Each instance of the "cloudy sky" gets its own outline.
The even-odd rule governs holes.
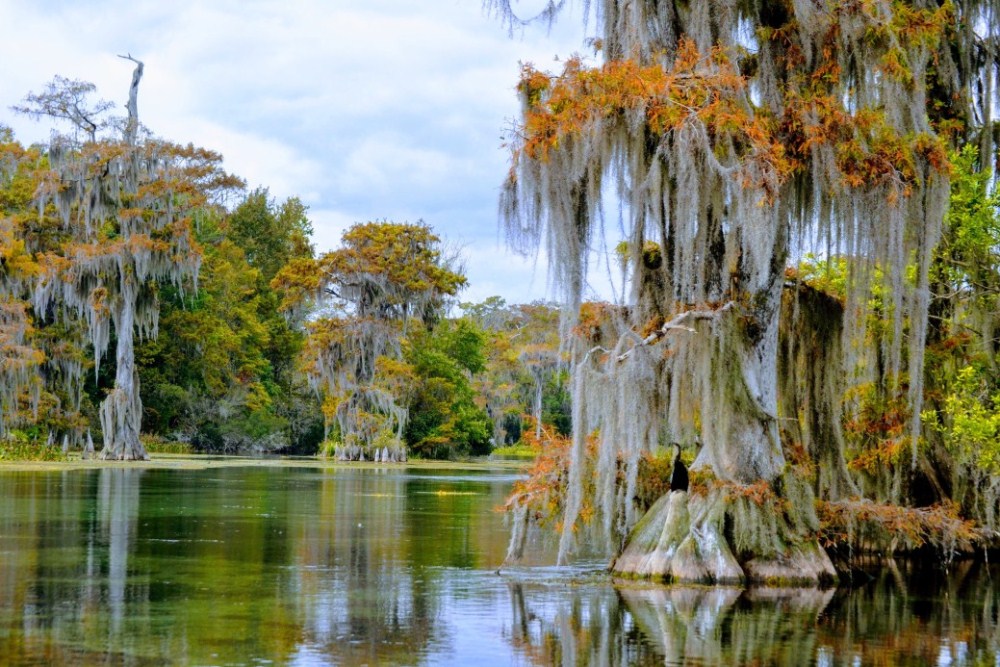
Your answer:
[[[496,215],[498,191],[508,165],[501,137],[518,111],[514,90],[521,60],[556,69],[555,57],[583,50],[584,31],[579,11],[570,13],[550,31],[535,26],[511,37],[497,18],[486,15],[479,0],[171,0],[0,0],[0,117],[25,144],[48,137],[47,126],[14,115],[8,110],[30,91],[39,91],[55,74],[95,82],[102,98],[125,102],[132,65],[115,55],[129,53],[146,63],[139,99],[140,118],[154,133],[178,142],[191,142],[223,153],[228,169],[246,179],[251,187],[266,186],[277,199],[299,195],[310,207],[318,250],[336,248],[341,232],[353,222],[371,220],[426,221],[450,243],[462,246],[471,285],[462,298],[477,301],[496,293],[515,303],[552,296],[544,263],[506,251]],[[544,0],[519,0],[519,12],[528,17]]]

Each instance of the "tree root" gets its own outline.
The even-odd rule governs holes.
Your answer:
[[[746,491],[750,488],[718,484],[703,494],[673,491],[661,497],[637,525],[611,568],[615,574],[676,582],[726,584],[762,583],[801,586],[814,586],[836,581],[836,570],[815,536],[815,517],[811,502],[803,503],[806,498],[796,498],[796,503],[776,496],[762,499]],[[791,481],[789,473],[782,481],[794,497],[804,492],[808,496],[808,488]]]

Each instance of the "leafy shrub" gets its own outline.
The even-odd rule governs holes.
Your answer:
[[[23,432],[15,431],[5,438],[0,438],[0,461],[64,461],[68,458],[59,447],[47,445],[38,441],[29,439]]]

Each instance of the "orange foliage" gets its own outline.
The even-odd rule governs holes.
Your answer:
[[[579,58],[570,58],[560,76],[549,76],[526,64],[522,71],[521,90],[528,107],[524,117],[523,144],[518,150],[532,159],[547,161],[550,152],[575,135],[583,134],[596,121],[642,113],[645,127],[656,136],[663,136],[693,122],[703,124],[711,137],[727,137],[736,147],[745,163],[754,162],[761,168],[755,172],[769,175],[773,182],[766,182],[745,172],[747,183],[771,188],[791,174],[796,164],[785,155],[785,148],[776,133],[773,119],[762,113],[750,114],[743,102],[746,82],[723,49],[717,47],[706,54],[701,54],[690,40],[681,40],[672,68],[666,69],[658,65],[645,66],[631,60],[611,61],[598,68],[586,68]]]
[[[896,549],[911,550],[928,545],[968,552],[985,537],[973,522],[960,517],[957,504],[950,502],[917,508],[875,503],[867,500],[852,499],[843,501],[817,501],[816,506],[821,525],[820,534],[821,543],[826,547],[850,547],[856,550],[892,551]]]
[[[283,311],[294,311],[303,309],[319,295],[322,277],[316,260],[310,257],[294,259],[284,266],[272,280],[270,287],[283,296],[279,308]]]
[[[612,310],[616,307],[606,302],[586,302],[581,304],[576,325],[572,331],[573,335],[591,344],[599,343],[602,339],[602,332],[611,319]]]
[[[515,482],[511,493],[501,511],[511,511],[518,506],[527,506],[532,520],[542,524],[562,518],[567,486],[572,440],[568,437],[559,435],[551,426],[543,425],[540,438],[535,438],[535,429],[533,424],[523,432],[523,440],[539,453],[528,471],[528,478]],[[588,456],[592,457],[596,450],[597,444],[596,438],[592,436],[587,440]],[[581,511],[581,518],[585,521],[592,513],[592,508],[587,500]],[[561,532],[562,526],[557,521],[555,528]],[[524,416],[530,422],[534,422],[530,416]],[[586,499],[591,494],[584,494]]]
[[[849,108],[844,99],[837,55],[837,21],[832,21],[817,65],[808,71],[791,35],[795,25],[762,29],[761,36],[779,44],[790,78],[779,117],[765,107],[748,104],[747,81],[727,51],[718,46],[706,53],[699,52],[691,40],[681,40],[671,66],[642,65],[632,60],[611,61],[590,69],[578,58],[569,59],[560,75],[548,75],[527,64],[523,67],[520,88],[526,107],[521,133],[522,141],[515,149],[515,163],[520,155],[544,162],[567,141],[586,134],[597,123],[618,119],[640,124],[655,137],[663,137],[691,123],[701,125],[715,148],[731,144],[741,167],[742,185],[762,188],[768,200],[777,196],[777,187],[808,167],[814,148],[820,145],[833,149],[843,185],[856,188],[884,184],[894,185],[892,198],[909,195],[920,176],[916,158],[922,158],[936,170],[949,169],[945,139],[925,133],[905,134],[893,127],[879,108]],[[918,10],[895,6],[893,25],[883,28],[902,43],[909,39],[938,40],[948,23],[950,9]],[[903,81],[913,78],[899,47],[887,48],[880,64],[885,74]],[[844,13],[868,11],[855,3],[844,3],[835,10]],[[888,33],[873,38],[888,39]]]
[[[691,495],[704,496],[713,491],[722,490],[726,496],[732,499],[744,498],[759,506],[770,505],[783,512],[789,510],[788,501],[777,494],[769,482],[761,480],[752,484],[742,484],[737,482],[720,480],[714,477],[710,471],[702,469],[690,472],[689,491]]]
[[[911,413],[902,390],[896,396],[882,397],[873,385],[863,385],[852,392],[859,396],[859,406],[852,418],[845,421],[845,432],[852,443],[856,443],[856,455],[847,463],[850,468],[876,474],[879,470],[896,463],[909,445],[907,431]]]

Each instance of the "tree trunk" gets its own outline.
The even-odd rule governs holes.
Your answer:
[[[100,407],[100,417],[104,438],[104,446],[100,458],[107,460],[149,460],[148,455],[139,439],[142,405],[139,390],[139,379],[134,360],[134,330],[137,286],[131,276],[123,275],[121,279],[121,292],[116,311],[114,321],[117,338],[116,355],[117,368],[114,387]]]
[[[813,535],[818,528],[810,483],[797,470],[787,467],[779,438],[777,416],[778,325],[783,276],[772,268],[764,289],[748,298],[739,299],[737,307],[721,310],[703,352],[708,369],[701,382],[701,425],[703,445],[692,466],[695,481],[700,470],[711,478],[705,483],[694,482],[690,492],[672,491],[658,501],[637,524],[611,569],[620,574],[689,582],[738,583],[746,581],[809,585],[832,581],[836,575],[832,563]]]
[[[734,309],[725,313],[717,324],[714,340],[710,343],[711,369],[703,400],[702,431],[703,445],[692,467],[710,469],[718,479],[750,484],[763,480],[769,482],[776,479],[785,467],[777,426],[777,318],[766,319]]]
[[[791,288],[783,290],[783,308],[794,315],[781,318],[779,373],[781,380],[780,398],[781,430],[800,456],[807,456],[815,463],[817,474],[813,487],[816,496],[825,500],[837,500],[861,494],[847,467],[844,434],[842,426],[844,397],[847,385],[842,347],[844,306],[834,297],[819,291],[800,281]]]

